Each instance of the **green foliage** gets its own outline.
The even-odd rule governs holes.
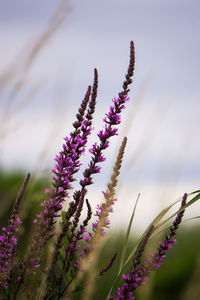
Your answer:
[[[196,238],[199,234],[199,227],[184,227],[177,235],[178,245],[169,251],[167,262],[156,273],[151,276],[148,287],[144,286],[136,290],[136,299],[141,300],[156,300],[160,299],[164,300],[171,299],[181,300],[185,291],[190,284],[191,279],[195,270],[198,266],[197,261],[200,256],[200,240]],[[98,264],[98,269],[101,270],[110,259],[113,254],[113,248],[118,255],[113,267],[103,277],[98,279],[98,283],[95,288],[94,295],[94,300],[101,300],[106,298],[115,278],[118,286],[122,280],[120,274],[127,269],[145,233],[140,237],[131,229],[134,218],[135,208],[126,233],[114,233],[109,235],[100,252]],[[23,208],[26,209],[26,213],[22,212],[24,219],[24,231],[20,232],[19,247],[19,253],[23,254],[26,250],[26,243],[23,241],[27,241],[32,227],[33,218],[38,208],[40,200],[44,198],[44,187],[48,185],[48,179],[40,178],[31,186],[27,190]],[[1,170],[0,175],[0,189],[3,195],[1,202],[5,201],[6,194],[7,208],[1,211],[2,219],[7,220],[9,216],[10,210],[18,192],[20,184],[24,177],[24,173],[5,173]],[[158,234],[160,236],[162,229],[180,210],[163,219],[173,206],[182,200],[178,200],[166,208],[156,217],[152,223],[156,229],[152,239],[156,239]],[[63,252],[68,243],[66,235],[64,243],[59,255],[58,266],[61,271],[63,268]],[[199,191],[190,194],[190,199],[186,206],[188,207],[197,201],[200,197]],[[80,284],[72,299],[79,300],[82,296],[82,288]],[[69,282],[70,272],[69,272],[66,279],[63,272],[63,278],[64,282]],[[57,274],[53,274],[52,279],[56,286]],[[65,220],[65,215],[63,211],[61,216],[63,221]],[[48,300],[56,299],[56,296],[52,295]],[[4,297],[6,300],[6,289],[3,289]],[[128,260],[123,259],[128,255]],[[69,231],[68,236],[72,233]],[[7,188],[11,185],[11,189]],[[131,234],[134,233],[134,238]],[[72,268],[71,272],[75,271]],[[30,200],[30,194],[32,195]]]

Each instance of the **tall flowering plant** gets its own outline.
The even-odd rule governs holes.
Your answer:
[[[90,159],[79,183],[79,187],[71,197],[69,192],[73,189],[73,184],[81,166],[81,156],[85,153],[89,135],[91,134],[93,118],[96,104],[98,84],[98,71],[94,69],[94,80],[93,85],[88,87],[73,124],[74,130],[65,139],[61,150],[55,159],[55,166],[52,172],[52,188],[44,190],[49,200],[41,202],[41,209],[36,215],[33,221],[34,231],[26,254],[19,260],[17,242],[17,232],[22,222],[19,217],[20,206],[31,174],[28,174],[18,195],[10,218],[7,227],[3,227],[0,237],[0,299],[39,299],[52,300],[68,298],[72,299],[75,292],[82,290],[83,299],[93,299],[93,284],[110,269],[115,262],[117,253],[113,253],[110,259],[101,270],[97,270],[98,252],[105,234],[110,223],[109,216],[116,201],[115,191],[127,141],[126,136],[122,142],[107,189],[103,191],[104,203],[98,204],[94,214],[87,194],[89,186],[93,184],[93,176],[101,172],[101,165],[106,159],[104,152],[109,146],[110,139],[118,134],[118,126],[121,122],[121,114],[128,101],[129,86],[132,82],[135,65],[135,54],[134,43],[130,42],[130,61],[121,92],[113,100],[109,110],[103,120],[104,125],[97,135],[97,140],[89,149]],[[169,208],[160,214],[152,223],[138,242],[126,262],[122,260],[119,272],[106,299],[135,299],[134,292],[137,287],[146,283],[150,273],[160,267],[168,249],[176,243],[175,237],[178,227],[182,220],[185,208],[200,198],[198,192],[195,197],[186,205],[187,193],[183,197],[181,206],[166,238],[160,243],[156,252],[143,259],[145,247],[152,235],[162,224],[159,223]],[[49,251],[50,257],[46,266],[43,260],[45,251]],[[85,204],[87,208],[87,214],[85,218],[81,218]],[[123,284],[117,288],[118,280],[121,276]],[[97,218],[90,226],[92,215]],[[126,274],[124,270],[129,264],[129,270]]]

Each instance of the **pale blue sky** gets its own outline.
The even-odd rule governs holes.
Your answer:
[[[45,166],[52,165],[52,159],[62,143],[62,139],[69,131],[78,106],[87,86],[92,80],[94,66],[99,69],[99,92],[95,128],[99,126],[104,113],[111,103],[111,98],[119,93],[128,62],[130,40],[134,40],[136,49],[136,66],[134,82],[130,92],[131,100],[126,111],[122,117],[121,133],[126,120],[133,118],[128,130],[128,143],[124,172],[122,169],[122,179],[126,178],[127,183],[136,182],[135,192],[142,192],[142,182],[150,183],[152,192],[152,184],[178,185],[177,193],[185,192],[186,185],[189,191],[199,188],[200,172],[199,154],[200,150],[199,130],[200,92],[199,74],[200,66],[200,2],[196,0],[170,0],[166,1],[154,0],[98,0],[70,1],[72,9],[65,22],[37,58],[30,71],[26,87],[19,94],[14,104],[16,107],[21,103],[28,91],[36,86],[38,90],[31,103],[15,113],[10,121],[10,131],[2,144],[1,159],[4,166],[24,167],[33,170],[38,163],[38,156],[47,142],[46,137],[49,131],[55,127],[57,132],[49,142],[49,152],[46,158]],[[17,60],[18,68],[29,50],[30,46],[47,26],[52,13],[60,2],[53,0],[6,0],[0,0],[0,36],[2,41],[0,51],[2,70],[23,50],[22,56]],[[0,93],[2,114],[9,92],[9,88]],[[110,153],[116,152],[117,141],[116,139]]]

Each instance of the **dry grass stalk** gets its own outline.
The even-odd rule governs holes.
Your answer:
[[[83,299],[86,300],[92,299],[94,287],[96,276],[96,264],[97,264],[100,247],[104,234],[104,229],[107,225],[108,221],[107,219],[109,215],[112,211],[112,207],[115,201],[115,195],[116,191],[115,190],[118,182],[118,178],[120,171],[121,166],[125,148],[126,147],[127,139],[125,136],[119,150],[116,162],[113,168],[113,173],[110,180],[109,184],[107,186],[107,191],[104,193],[105,201],[102,205],[102,211],[97,221],[95,229],[95,233],[92,238],[89,244],[89,253],[86,257],[82,259],[80,266],[80,273],[78,277],[82,277],[83,273],[87,272],[88,282],[87,286],[86,286]]]
[[[18,94],[25,86],[27,82],[27,77],[30,70],[38,55],[47,44],[52,37],[61,25],[69,13],[71,9],[69,2],[69,0],[62,0],[56,11],[55,11],[50,19],[50,22],[48,26],[29,49],[28,51],[24,49],[17,57],[16,61],[9,66],[0,76],[0,90],[7,88],[8,86],[12,86],[10,93],[6,101],[4,108],[4,112],[0,120],[1,124],[1,132],[3,133],[6,129],[8,123],[13,114],[13,104]],[[1,134],[1,139],[6,135]],[[30,100],[30,97],[27,97],[28,101]]]

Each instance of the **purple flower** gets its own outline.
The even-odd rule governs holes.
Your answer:
[[[174,237],[178,228],[180,223],[181,223],[184,212],[183,206],[185,206],[187,198],[187,194],[184,194],[181,205],[180,210],[175,219],[170,229],[169,235],[165,237],[165,239],[160,243],[156,253],[149,253],[148,257],[142,265],[141,262],[141,258],[143,254],[146,244],[154,227],[150,227],[149,231],[147,231],[146,235],[140,245],[137,251],[133,264],[133,268],[127,275],[123,274],[124,283],[122,287],[118,289],[117,296],[110,299],[119,299],[117,300],[126,299],[134,299],[134,296],[132,294],[135,289],[142,284],[147,283],[148,277],[152,271],[159,269],[161,267],[163,259],[166,257],[167,250],[171,248],[176,243],[176,239]]]
[[[184,194],[181,204],[180,211],[177,215],[170,229],[169,235],[165,237],[165,239],[161,242],[160,243],[156,253],[150,253],[148,258],[146,260],[143,268],[144,270],[143,278],[143,282],[144,284],[151,271],[157,270],[161,267],[163,259],[166,257],[167,250],[173,247],[173,245],[177,243],[177,242],[175,238],[176,232],[182,220],[184,213],[185,209],[183,209],[186,203],[187,198],[187,194]]]
[[[16,264],[16,260],[17,254],[16,249],[17,243],[17,239],[16,235],[19,229],[19,226],[22,222],[19,217],[18,215],[20,206],[22,201],[25,190],[30,178],[30,174],[28,174],[24,182],[16,199],[11,215],[10,219],[9,219],[7,228],[3,227],[2,229],[2,233],[0,236],[0,284],[1,282],[0,291],[0,295],[1,293],[1,286],[2,286],[7,289],[8,287],[8,280],[11,280],[10,275],[12,273],[14,273],[14,269]]]
[[[125,107],[124,103],[125,104],[129,99],[127,95],[122,93],[118,98],[114,98],[113,100],[114,106],[111,106],[109,112],[103,120],[104,120],[105,126],[104,124],[104,129],[100,130],[98,134],[97,135],[99,138],[100,142],[99,146],[96,141],[89,150],[89,151],[92,155],[92,157],[91,161],[88,165],[88,167],[84,172],[84,179],[80,181],[82,188],[93,183],[92,178],[92,174],[99,173],[101,168],[96,164],[105,161],[105,157],[103,156],[102,151],[108,148],[109,144],[109,138],[118,134],[118,129],[114,126],[120,124],[121,121],[120,116],[121,112]]]
[[[131,77],[133,75],[135,59],[134,54],[134,45],[131,41],[131,50],[130,61],[127,75],[123,85],[123,90],[116,99],[113,99],[113,104],[104,119],[104,128],[98,133],[99,143],[95,143],[89,150],[92,155],[91,160],[88,165],[83,174],[83,178],[80,182],[81,188],[73,193],[73,199],[69,204],[68,209],[65,213],[62,223],[62,228],[56,242],[55,252],[53,255],[53,262],[50,268],[50,275],[48,281],[51,277],[58,259],[62,256],[63,268],[63,272],[68,272],[77,250],[77,244],[81,239],[90,244],[92,237],[91,233],[84,235],[86,231],[86,227],[91,217],[91,209],[88,201],[86,200],[88,208],[88,215],[81,225],[79,225],[80,218],[84,203],[87,190],[87,186],[93,183],[92,175],[100,172],[101,168],[98,164],[106,160],[102,153],[109,145],[109,138],[118,134],[116,126],[120,124],[121,120],[120,116],[121,112],[125,107],[125,104],[128,99],[128,86],[132,81]],[[44,239],[48,239],[53,229],[54,222],[54,213],[59,211],[62,207],[64,201],[68,196],[69,189],[72,189],[72,183],[75,179],[74,175],[79,171],[81,165],[80,160],[80,156],[84,153],[88,136],[92,129],[92,120],[96,102],[98,82],[97,70],[95,68],[95,75],[93,87],[91,95],[91,100],[83,101],[77,117],[77,121],[73,124],[75,131],[65,138],[65,143],[61,152],[55,157],[56,164],[52,172],[54,173],[53,182],[54,187],[52,192],[47,191],[50,200],[42,202],[44,209],[37,217],[38,221],[36,224],[36,228],[48,228],[49,235]],[[63,240],[66,236],[66,232],[70,232],[67,236],[67,246],[63,247]],[[109,226],[109,222],[106,215],[104,223],[105,228]],[[88,109],[86,114],[84,112],[88,102]],[[91,90],[86,94],[89,99]],[[84,251],[88,251],[88,247],[84,247]],[[60,285],[62,285],[62,281],[59,277]],[[76,261],[75,266],[80,265]],[[64,250],[65,257],[62,255]],[[112,210],[109,207],[109,212]],[[92,226],[95,230],[95,225]]]

